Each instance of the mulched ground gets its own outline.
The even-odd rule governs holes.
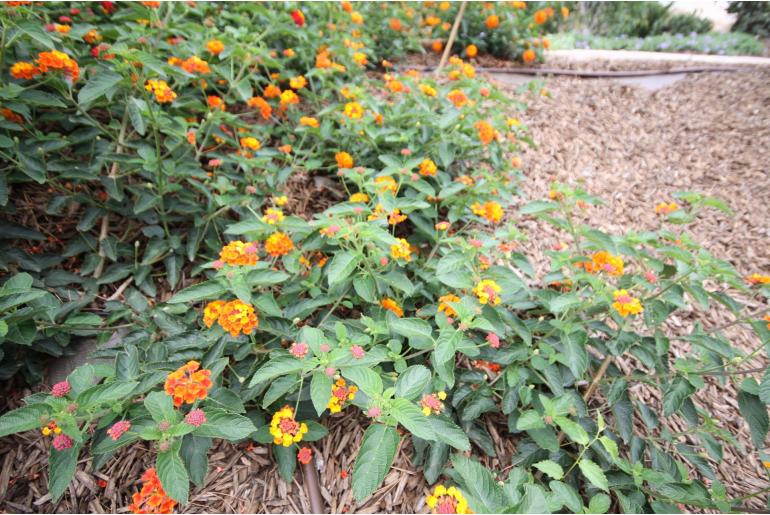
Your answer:
[[[613,233],[657,228],[659,223],[652,210],[676,190],[702,191],[726,200],[736,214],[732,217],[710,210],[686,230],[718,257],[729,260],[743,273],[770,272],[770,227],[770,180],[767,169],[770,150],[770,71],[753,70],[739,73],[692,75],[664,89],[653,92],[604,80],[556,78],[545,81],[549,97],[532,96],[525,99],[531,105],[523,117],[539,147],[523,152],[526,180],[522,185],[527,198],[544,198],[553,179],[579,185],[608,202],[586,215],[585,222]],[[153,457],[144,443],[120,451],[99,473],[91,475],[84,459],[73,485],[56,506],[46,496],[46,442],[32,432],[0,440],[0,510],[15,512],[125,512],[132,492],[138,490],[138,479]],[[265,447],[221,443],[211,454],[206,488],[193,491],[186,512],[309,512],[309,503],[298,471],[294,484],[288,485],[279,478]],[[403,445],[382,488],[360,507],[353,502],[349,476],[366,421],[344,412],[325,421],[331,434],[315,448],[323,498],[333,513],[427,512],[423,499],[428,488],[419,469],[410,464],[411,446]],[[756,454],[727,449],[718,473],[732,495],[741,495],[770,485]],[[738,414],[734,388],[709,380],[709,388],[696,401],[716,416],[717,422],[748,449],[753,449],[746,426]],[[542,270],[546,264],[542,252],[565,237],[530,219],[519,223],[532,237],[522,248]],[[487,464],[500,470],[509,465],[516,443],[507,437],[499,420],[486,423],[495,438],[499,458],[489,459]],[[742,350],[758,345],[750,332],[736,326],[724,332]],[[670,335],[687,334],[697,314],[678,313],[668,328]],[[730,322],[729,314],[714,310],[700,317],[710,328]],[[16,406],[24,392],[13,392],[9,384],[1,394],[10,408]],[[636,386],[634,392],[654,407],[659,401],[652,391]],[[690,349],[676,341],[671,354],[684,355]],[[762,509],[764,497],[750,500],[746,506]],[[755,300],[745,299],[754,310],[767,309]],[[674,430],[685,425],[675,419],[668,422]],[[767,366],[767,360],[761,357],[750,366]],[[629,360],[619,365],[627,370],[634,365]]]

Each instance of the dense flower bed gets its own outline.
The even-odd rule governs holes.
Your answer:
[[[742,364],[764,348],[770,333],[760,314],[747,312],[730,294],[770,295],[770,278],[756,271],[745,280],[731,266],[700,249],[675,224],[692,223],[701,208],[726,208],[714,199],[682,192],[658,207],[662,224],[659,232],[610,236],[589,227],[591,206],[601,202],[582,191],[555,184],[549,197],[514,207],[523,164],[516,153],[527,132],[514,113],[521,105],[478,76],[472,64],[455,55],[439,76],[394,71],[382,54],[382,22],[405,9],[449,11],[455,7],[387,5],[370,21],[356,3],[266,4],[124,3],[5,5],[2,71],[12,78],[0,90],[4,110],[0,147],[5,162],[0,192],[44,184],[51,197],[43,213],[56,223],[79,218],[51,235],[8,224],[11,237],[40,243],[1,250],[4,263],[18,273],[3,283],[3,337],[10,343],[56,354],[74,336],[95,335],[104,340],[118,327],[127,329],[117,346],[101,350],[115,365],[84,365],[50,390],[30,396],[23,407],[0,417],[0,435],[35,429],[52,440],[48,488],[58,500],[75,472],[81,453],[90,452],[98,469],[121,447],[141,440],[153,442],[157,466],[147,470],[129,508],[135,512],[166,512],[187,501],[190,484],[203,485],[212,439],[250,439],[270,447],[283,478],[291,479],[297,463],[313,460],[308,443],[325,437],[324,417],[357,409],[370,419],[353,469],[352,488],[358,501],[370,496],[387,474],[401,440],[410,437],[429,483],[445,476],[454,486],[437,485],[425,501],[434,512],[567,511],[675,510],[674,503],[726,510],[732,505],[710,467],[730,439],[693,400],[706,374],[721,370],[731,380],[743,379]],[[718,302],[755,330],[760,344],[753,355],[738,352],[719,331],[689,333],[693,357],[670,362],[664,321],[693,303],[703,309]],[[540,217],[564,231],[565,242],[550,252],[551,272],[539,277],[517,243],[528,236],[514,226],[518,217]],[[770,378],[742,380],[738,402],[760,450],[766,438]],[[508,418],[503,434],[518,441],[518,455],[508,471],[487,471],[468,451],[495,454],[484,420],[490,413]],[[287,181],[301,174],[333,182],[338,200],[315,212],[298,212]],[[655,415],[629,388],[636,380],[660,386],[664,413]],[[661,431],[658,418],[676,415],[691,423],[685,435]],[[621,355],[636,358],[640,373],[625,375],[612,362]],[[482,10],[488,19],[518,5],[493,5]],[[419,47],[419,38],[405,37],[404,48]],[[2,199],[9,212],[17,199],[6,194]],[[633,427],[635,413],[644,420],[644,427]]]

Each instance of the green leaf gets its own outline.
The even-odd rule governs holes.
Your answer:
[[[523,513],[550,513],[547,501],[542,487],[536,484],[526,484],[524,487],[524,494],[522,500],[517,509],[518,512]]]
[[[553,419],[571,440],[581,445],[587,445],[589,442],[589,436],[583,427],[579,424],[565,417],[558,416]]]
[[[268,381],[279,376],[298,372],[302,370],[304,363],[300,360],[290,356],[280,356],[270,360],[256,372],[249,383],[248,387],[250,388],[265,381]]]
[[[311,381],[310,390],[311,399],[318,415],[321,415],[327,407],[332,394],[332,391],[333,380],[322,371],[317,371],[313,373]]]
[[[558,208],[557,204],[551,202],[545,201],[532,201],[524,205],[520,210],[520,215],[535,215],[539,214],[553,211]]]
[[[406,399],[399,398],[394,400],[391,407],[391,413],[393,417],[411,433],[416,436],[425,440],[435,441],[437,439],[432,428],[426,421],[426,417],[416,405]]]
[[[143,117],[142,112],[146,106],[144,102],[136,98],[131,97],[127,102],[126,107],[130,121],[138,134],[144,136],[146,132],[146,125]]]
[[[289,278],[289,274],[283,271],[266,269],[261,269],[257,270],[254,270],[248,273],[246,277],[246,281],[250,287],[261,287],[274,285],[282,282]]]
[[[589,480],[592,485],[606,492],[609,492],[608,481],[602,469],[594,462],[588,459],[583,458],[578,464],[579,467],[584,476]]]
[[[585,345],[585,333],[571,333],[563,336],[562,340],[564,348],[564,352],[566,363],[573,375],[577,378],[581,378],[588,368],[589,360]],[[580,334],[582,338],[578,339],[576,334]]]
[[[383,391],[383,385],[382,380],[378,373],[374,372],[371,368],[365,367],[353,367],[351,368],[343,368],[341,372],[343,376],[351,381],[364,393],[371,398],[379,397]]]
[[[167,421],[168,422],[176,422],[178,414],[174,407],[172,397],[161,391],[150,392],[145,398],[144,403],[145,407],[153,419],[157,422]]]
[[[192,433],[196,436],[227,439],[225,440],[236,441],[247,437],[257,429],[252,421],[248,418],[242,415],[234,414],[218,408],[207,408],[205,411],[207,421],[200,426]]]
[[[164,452],[159,452],[156,461],[156,469],[158,477],[166,493],[175,500],[183,504],[187,502],[189,490],[189,477],[183,461],[180,455],[181,440],[178,440],[172,444],[170,449]]]
[[[279,445],[272,445],[271,447],[275,458],[277,462],[277,466],[280,474],[284,481],[291,484],[296,468],[297,461],[296,457],[297,447],[293,445],[286,447]]]
[[[536,410],[529,410],[522,413],[519,417],[516,424],[516,429],[521,431],[535,429],[540,429],[546,427],[542,417]]]
[[[372,424],[366,430],[354,465],[352,477],[352,485],[354,496],[359,504],[378,488],[392,465],[399,442],[399,435],[395,428],[381,424]]]
[[[553,479],[559,480],[563,478],[564,474],[563,468],[557,463],[551,460],[544,460],[532,465],[536,468],[546,474]]]
[[[89,388],[78,395],[76,401],[79,406],[86,409],[94,408],[104,404],[110,404],[128,397],[139,383],[135,381],[115,381],[111,383],[97,385]]]
[[[41,421],[43,417],[48,415],[51,409],[48,405],[40,403],[27,405],[4,414],[0,418],[0,438],[12,434],[39,428],[43,425]]]
[[[465,432],[451,420],[442,416],[430,415],[427,419],[438,441],[445,443],[461,451],[470,451],[470,442]]]
[[[360,256],[351,252],[344,251],[337,253],[328,265],[327,274],[329,285],[331,287],[345,280],[350,278],[358,263]]]
[[[220,297],[228,290],[221,284],[214,280],[210,280],[199,283],[184,289],[179,292],[166,302],[170,304],[188,303],[206,299],[212,299]]]
[[[427,321],[417,318],[392,318],[388,324],[392,332],[408,338],[411,346],[418,349],[426,348],[433,344],[432,331],[431,325]]]
[[[48,489],[53,502],[58,502],[65,490],[66,490],[76,471],[77,460],[80,449],[79,444],[63,451],[51,450],[49,458],[49,476]]]
[[[451,459],[453,467],[464,481],[464,493],[468,493],[468,502],[473,511],[477,513],[499,513],[503,504],[503,496],[489,470],[476,461],[459,454],[452,454]]]
[[[320,423],[310,420],[304,421],[308,427],[308,430],[303,437],[303,441],[311,442],[320,440],[321,439],[328,435],[328,429]]]
[[[560,481],[550,481],[549,487],[555,498],[559,500],[563,505],[567,507],[568,511],[572,513],[579,513],[583,511],[583,503],[582,499],[578,494],[573,487]]]
[[[760,400],[766,404],[770,404],[770,367],[765,372],[760,383],[758,393]]]
[[[758,396],[743,391],[738,392],[738,402],[740,413],[749,425],[752,440],[755,446],[760,449],[764,448],[764,443],[770,424],[768,417],[767,406],[762,402]]]
[[[98,73],[87,82],[85,86],[81,89],[78,95],[78,103],[82,105],[87,104],[97,99],[111,90],[117,87],[122,78],[119,74],[107,69],[99,69]]]
[[[212,445],[212,438],[200,437],[191,434],[187,434],[183,439],[181,449],[181,455],[188,471],[190,478],[196,486],[203,487],[208,470],[208,452]]]
[[[420,396],[431,381],[432,377],[428,368],[422,365],[414,365],[409,367],[400,374],[395,384],[395,393],[397,397],[413,400]]]
[[[607,494],[599,493],[591,498],[589,502],[588,513],[597,514],[601,514],[605,513],[609,510],[611,503],[611,499]]]
[[[663,400],[664,416],[672,416],[682,405],[687,398],[694,393],[695,389],[683,376],[677,376],[672,382],[664,394]]]
[[[375,280],[368,274],[366,275],[359,275],[353,282],[353,286],[356,293],[364,300],[370,303],[376,303],[378,302],[376,286]]]

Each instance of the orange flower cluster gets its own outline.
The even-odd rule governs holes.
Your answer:
[[[206,61],[196,56],[192,56],[182,61],[178,61],[177,65],[187,72],[192,74],[193,73],[206,74],[211,72],[210,67]]]
[[[221,41],[215,39],[207,42],[206,47],[209,52],[214,55],[218,55],[224,50],[225,46]]]
[[[404,314],[403,310],[396,301],[390,298],[383,298],[380,303],[383,308],[394,313],[397,317],[401,318]]]
[[[344,169],[348,169],[353,167],[354,163],[352,156],[348,153],[343,151],[344,152],[339,152],[335,154],[335,158],[339,168]]]
[[[19,79],[31,79],[40,74],[45,73],[51,70],[62,70],[64,73],[73,83],[77,81],[79,76],[79,66],[71,57],[63,52],[52,50],[53,51],[40,52],[36,61],[37,66],[31,63],[22,61],[15,63],[11,68],[10,72],[12,77]]]
[[[292,240],[289,236],[281,232],[276,232],[268,237],[265,243],[265,249],[268,254],[274,257],[282,256],[288,254],[294,247]]]
[[[251,305],[236,299],[232,301],[226,302],[221,300],[210,302],[204,309],[204,322],[207,327],[211,327],[214,322],[218,321],[219,325],[232,336],[236,337],[241,333],[248,335],[259,325],[259,322],[254,309]]]
[[[456,108],[460,108],[464,106],[468,102],[468,98],[462,90],[455,89],[448,93],[447,98],[453,103]]]
[[[614,291],[613,295],[615,302],[612,303],[612,307],[624,318],[631,314],[638,314],[642,312],[643,308],[639,299],[630,296],[626,289]]]
[[[364,110],[362,106],[356,102],[350,102],[345,104],[343,111],[346,116],[351,119],[359,119],[363,116]]]
[[[474,126],[477,130],[479,138],[483,145],[487,145],[492,142],[495,138],[495,131],[491,124],[485,121],[478,121]]]
[[[159,103],[169,103],[176,99],[177,93],[173,92],[165,81],[156,79],[149,79],[145,85],[145,89],[152,92]]]
[[[587,272],[593,274],[605,272],[612,276],[621,276],[624,272],[624,263],[621,257],[613,255],[606,251],[600,251],[593,254],[590,262],[583,262],[577,263],[576,267],[582,267]]]
[[[155,468],[150,468],[143,473],[142,477],[143,485],[141,491],[133,493],[132,502],[129,506],[129,510],[135,514],[165,514],[172,513],[177,502],[166,494],[157,475]]]
[[[257,252],[257,246],[253,243],[248,243],[238,240],[226,244],[220,251],[220,260],[225,263],[232,266],[251,266],[256,264],[259,259]]]
[[[391,256],[395,259],[403,259],[408,262],[411,261],[411,247],[409,243],[406,239],[402,238],[398,238],[398,243],[390,246]]]
[[[167,376],[164,386],[164,390],[168,395],[173,397],[174,406],[178,408],[183,404],[192,404],[197,400],[202,400],[206,398],[209,389],[214,385],[210,378],[211,371],[206,369],[199,371],[200,363],[196,361],[189,361],[189,362]]]
[[[259,109],[261,117],[266,120],[269,119],[272,114],[272,108],[268,102],[264,98],[260,97],[252,97],[247,101],[247,105],[254,108]]]
[[[499,203],[492,201],[488,201],[483,204],[475,203],[471,205],[471,209],[474,214],[483,218],[492,223],[498,223],[503,219],[504,211]]]
[[[673,202],[669,203],[661,202],[655,208],[655,214],[667,215],[679,209],[679,206]]]

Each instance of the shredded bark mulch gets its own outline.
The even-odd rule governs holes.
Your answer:
[[[724,74],[690,75],[668,87],[654,92],[606,80],[555,78],[545,81],[548,96],[527,96],[530,107],[522,118],[538,147],[523,151],[526,179],[522,184],[526,198],[546,198],[552,180],[573,183],[606,200],[606,204],[587,213],[583,221],[614,234],[657,229],[661,221],[654,213],[654,206],[679,190],[701,191],[725,200],[736,214],[731,217],[715,210],[704,211],[697,221],[685,229],[718,257],[730,261],[741,273],[770,272],[769,226],[770,214],[770,88],[770,71],[751,70]],[[33,513],[76,512],[125,512],[132,493],[138,489],[141,472],[151,464],[154,454],[145,442],[120,450],[99,473],[90,474],[89,458],[82,461],[73,484],[55,506],[47,496],[47,446],[51,444],[35,432],[0,439],[0,510]],[[353,501],[350,474],[367,420],[347,412],[324,420],[331,434],[314,448],[322,494],[332,513],[428,512],[423,501],[428,488],[420,469],[411,464],[412,445],[403,445],[382,487],[361,506]],[[265,446],[221,443],[211,452],[205,488],[193,490],[186,512],[309,512],[310,505],[299,470],[292,485],[282,482]],[[738,410],[735,388],[709,376],[708,387],[695,401],[715,416],[716,422],[746,448],[744,452],[726,446],[723,463],[714,468],[731,495],[740,496],[770,485]],[[541,272],[548,266],[544,251],[567,237],[540,223],[525,219],[517,223],[531,235],[522,248]],[[671,336],[687,334],[697,318],[711,328],[729,324],[732,316],[714,307],[706,314],[678,312],[666,329]],[[502,471],[515,453],[515,441],[506,434],[504,420],[492,417],[484,422],[494,438],[498,457],[484,459],[488,465]],[[325,186],[302,178],[290,190],[292,197],[305,198],[311,210],[324,208],[309,199]],[[737,325],[723,330],[735,345],[746,352],[759,344],[747,328]],[[632,392],[656,410],[661,402],[653,390],[637,384]],[[3,395],[9,409],[18,406],[25,391],[12,392],[8,384]],[[672,341],[672,357],[686,355],[690,350],[682,341]],[[759,510],[766,506],[762,496],[747,501],[745,506]],[[675,418],[666,421],[671,431],[686,429],[686,423]],[[743,298],[753,311],[768,310],[757,299]],[[617,365],[628,373],[638,365],[629,359]],[[764,351],[748,366],[767,366]]]

